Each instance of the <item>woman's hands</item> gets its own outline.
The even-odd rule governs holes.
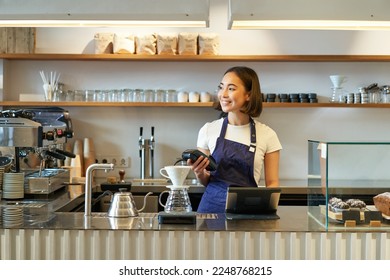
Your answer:
[[[194,172],[198,180],[202,185],[207,186],[210,176],[210,172],[206,170],[206,169],[209,164],[210,163],[208,158],[203,156],[201,156],[194,162],[192,162],[191,159],[188,159],[187,161],[187,165],[191,166],[191,168]]]

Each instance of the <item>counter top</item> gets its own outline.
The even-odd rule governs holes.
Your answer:
[[[158,213],[140,213],[138,217],[122,218],[114,218],[108,217],[107,213],[93,213],[88,218],[81,212],[48,212],[41,209],[27,208],[23,210],[23,220],[21,224],[7,227],[13,228],[34,229],[61,229],[65,230],[76,229],[91,229],[110,230],[114,229],[125,230],[175,230],[222,231],[309,231],[309,221],[307,214],[307,208],[300,206],[280,206],[278,212],[280,219],[274,220],[252,220],[230,221],[226,220],[224,214],[196,214],[196,224],[159,224],[158,219]],[[310,230],[315,230],[322,231],[323,229],[312,224]],[[0,227],[7,228],[3,221]],[[3,205],[3,211],[7,207]]]
[[[281,219],[269,220],[226,220],[224,213],[214,214],[196,214],[196,224],[160,224],[158,220],[158,213],[139,213],[139,217],[117,218],[109,217],[106,212],[93,212],[91,216],[84,216],[84,212],[59,212],[47,211],[47,206],[37,207],[26,207],[15,205],[7,206],[3,203],[0,208],[4,212],[9,207],[23,207],[23,213],[19,224],[10,224],[5,222],[3,214],[0,220],[0,228],[27,229],[71,230],[127,230],[158,231],[162,230],[175,231],[232,231],[236,232],[245,231],[270,232],[326,232],[327,230],[313,219],[308,212],[308,207],[304,206],[279,206],[277,214]],[[332,226],[328,231],[385,231],[389,229],[385,227],[374,228],[366,227],[346,228],[341,224]]]

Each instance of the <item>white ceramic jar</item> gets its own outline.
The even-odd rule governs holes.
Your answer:
[[[184,91],[179,91],[181,92],[178,92],[177,96],[178,102],[188,102],[189,98],[189,96],[188,92]]]
[[[195,91],[191,91],[190,93],[189,91],[189,102],[199,102],[200,96],[200,94],[199,93]]]
[[[200,93],[200,101],[203,102],[210,102],[211,100],[211,94],[208,92],[204,91]]]

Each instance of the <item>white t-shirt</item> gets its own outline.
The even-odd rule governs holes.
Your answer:
[[[255,120],[256,136],[256,148],[254,168],[254,177],[258,185],[260,182],[265,154],[277,151],[282,149],[282,147],[275,131],[266,125]],[[219,137],[223,122],[223,118],[210,122],[206,123],[199,131],[197,143],[197,147],[207,150],[212,154],[215,149],[217,138]],[[244,144],[248,146],[250,145],[250,124],[238,126],[228,124],[226,132],[225,139]]]

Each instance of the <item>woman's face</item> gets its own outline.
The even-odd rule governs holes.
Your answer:
[[[218,87],[218,98],[223,112],[240,112],[240,110],[247,101],[249,101],[249,94],[246,90],[243,83],[239,77],[233,72],[227,72],[224,76]]]

